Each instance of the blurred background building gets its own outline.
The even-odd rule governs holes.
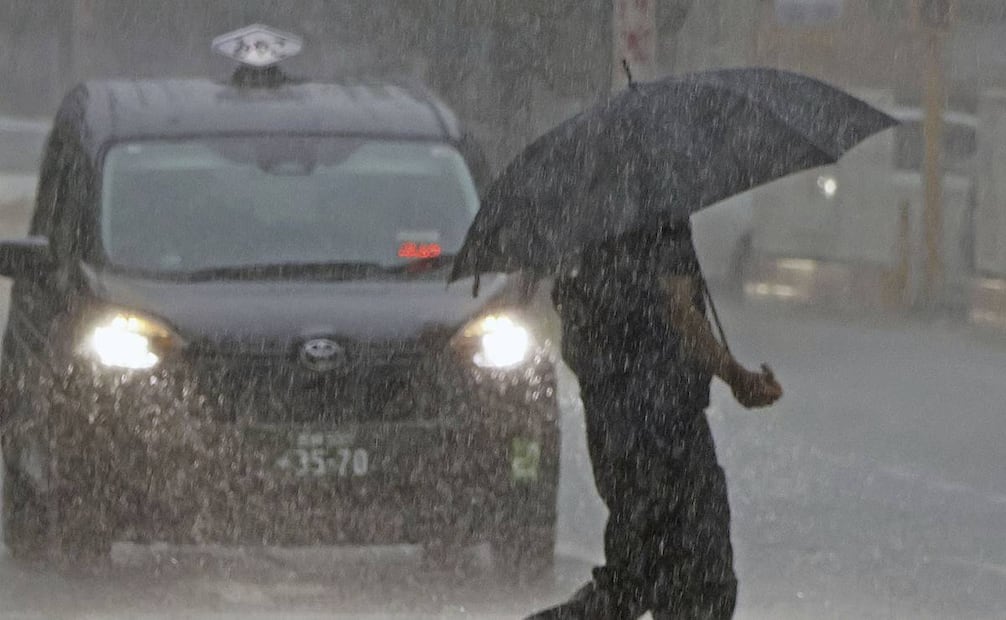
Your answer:
[[[113,76],[209,75],[226,77],[229,63],[208,53],[208,42],[214,35],[245,23],[262,22],[303,35],[308,43],[303,55],[291,63],[294,71],[324,79],[376,73],[409,76],[425,80],[472,122],[508,125],[497,139],[514,147],[568,111],[604,95],[611,83],[613,16],[618,5],[652,6],[652,37],[656,53],[655,75],[722,66],[766,65],[803,71],[849,88],[890,88],[900,102],[921,101],[923,42],[913,21],[915,0],[557,0],[506,0],[490,3],[459,0],[296,0],[252,0],[208,2],[197,0],[8,0],[0,4],[0,56],[4,86],[0,94],[0,108],[4,113],[47,116],[69,86],[82,79]],[[1006,9],[996,0],[957,0],[957,14],[946,50],[948,90],[953,105],[975,111],[980,91],[1006,84],[1006,53],[1001,42],[1006,31]]]
[[[208,50],[212,36],[256,21],[301,34],[306,41],[305,52],[290,63],[289,71],[321,80],[373,75],[423,81],[456,110],[484,145],[493,165],[498,168],[531,139],[565,117],[602,98],[623,83],[618,56],[631,56],[642,78],[716,67],[763,65],[805,72],[860,94],[904,119],[904,128],[873,139],[839,166],[798,176],[744,196],[697,219],[696,228],[709,238],[705,258],[711,277],[754,298],[787,299],[866,309],[944,308],[984,323],[1006,321],[1006,190],[999,187],[1006,137],[1006,95],[1006,5],[1000,0],[512,0],[479,2],[468,0],[5,0],[0,6],[0,115],[47,119],[71,84],[92,77],[197,76],[227,77],[232,66]],[[937,139],[939,179],[926,185],[926,145]],[[948,21],[938,33],[928,26],[927,15]],[[940,118],[937,129],[925,119]]]

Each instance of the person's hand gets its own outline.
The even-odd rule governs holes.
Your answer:
[[[763,364],[759,373],[746,370],[740,371],[730,387],[736,400],[746,408],[756,408],[769,406],[778,400],[782,395],[783,391],[781,386],[776,380],[770,368]]]

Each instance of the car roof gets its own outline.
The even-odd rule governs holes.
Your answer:
[[[67,117],[87,126],[77,128],[86,149],[95,154],[106,143],[120,140],[150,138],[178,138],[211,135],[233,135],[259,133],[313,134],[336,134],[411,139],[458,140],[460,135],[457,119],[449,109],[421,88],[382,82],[332,83],[286,81],[278,85],[253,87],[205,79],[150,79],[146,80],[111,80],[87,82],[70,93],[60,110]]]

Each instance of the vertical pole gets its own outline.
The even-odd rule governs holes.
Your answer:
[[[85,78],[88,71],[88,55],[93,44],[96,26],[94,16],[96,0],[70,0],[68,8],[61,16],[62,28],[60,47],[60,69],[61,91],[65,91],[76,83]]]
[[[656,0],[613,0],[613,26],[612,91],[619,91],[628,84],[622,62],[627,61],[632,71],[634,81],[646,81],[656,78]]]
[[[89,38],[93,24],[93,0],[75,0],[72,2],[73,10],[72,62],[71,67],[73,83],[81,80],[87,71],[85,56],[88,50]]]
[[[923,300],[930,306],[939,302],[942,289],[943,271],[942,254],[943,219],[942,154],[944,102],[946,97],[944,79],[943,55],[945,34],[949,26],[951,5],[949,0],[921,0],[918,6],[924,33],[926,52],[924,90],[924,101],[925,117],[924,122],[925,154],[923,175],[924,183],[924,207],[923,216],[926,252]]]
[[[899,203],[899,218],[898,235],[896,244],[897,258],[898,262],[894,274],[892,285],[891,305],[896,308],[903,307],[908,299],[907,295],[909,278],[911,274],[912,248],[911,235],[911,204],[906,200]]]
[[[924,205],[925,238],[926,250],[925,289],[926,301],[931,304],[936,301],[941,282],[942,272],[941,247],[942,233],[942,183],[941,148],[943,128],[942,118],[944,91],[942,71],[942,43],[940,34],[933,28],[927,28],[927,51],[925,97],[925,119],[924,124],[925,146],[924,180],[925,186]]]
[[[57,17],[58,30],[57,37],[57,94],[60,98],[74,79],[74,51],[77,2],[72,2],[67,10],[58,12]]]

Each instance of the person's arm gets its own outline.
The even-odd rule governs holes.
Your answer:
[[[702,370],[718,377],[730,386],[736,399],[745,407],[763,407],[771,404],[781,397],[782,389],[768,370],[753,372],[744,368],[716,338],[708,321],[693,303],[697,284],[693,277],[676,275],[661,278],[660,285],[667,301],[668,315],[673,326],[682,336],[682,353],[687,360]]]

